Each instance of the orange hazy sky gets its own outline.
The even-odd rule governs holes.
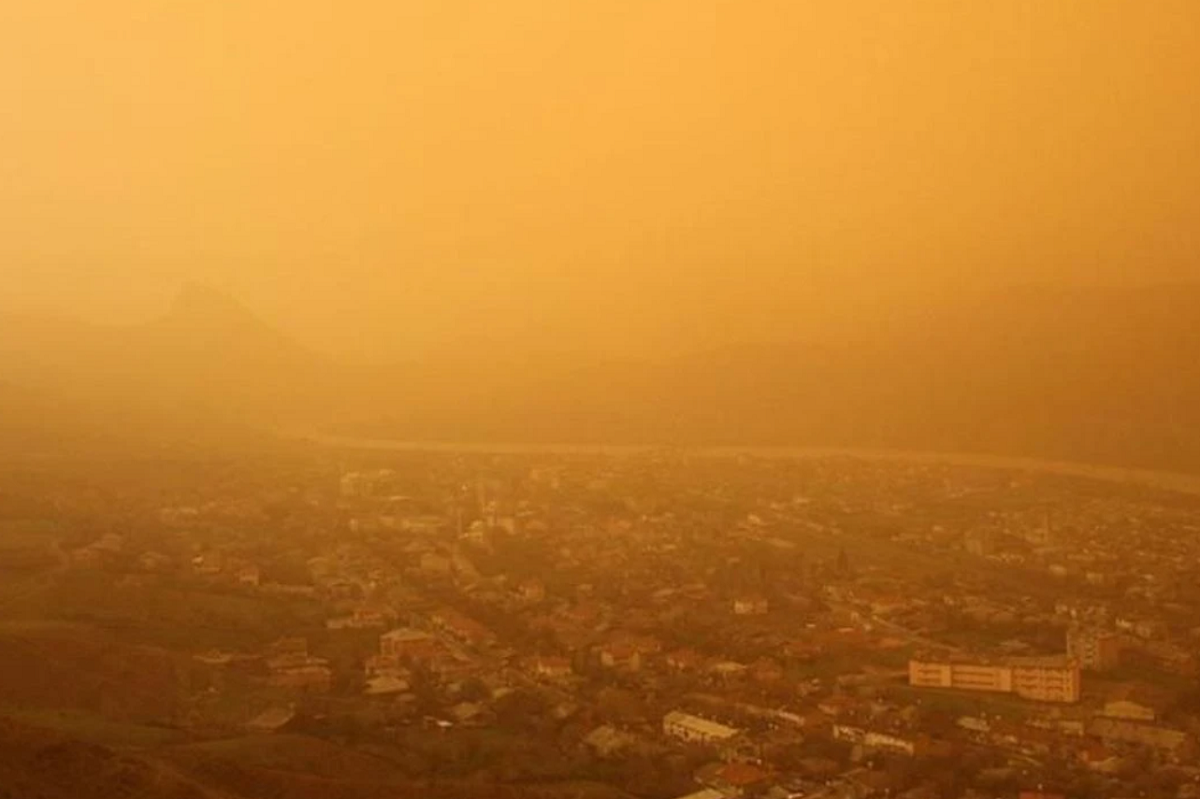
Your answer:
[[[27,0],[0,4],[0,308],[40,309],[112,321],[149,318],[186,279],[215,283],[316,346],[357,359],[418,354],[483,335],[513,344],[551,340],[614,352],[837,332],[964,291],[1012,281],[1124,282],[1200,279],[1200,2],[1193,0],[409,0]]]

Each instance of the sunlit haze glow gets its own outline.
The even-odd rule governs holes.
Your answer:
[[[729,342],[821,338],[872,328],[973,290],[1034,282],[1110,285],[1200,278],[1200,92],[1200,5],[1192,0],[1078,0],[990,2],[607,0],[603,2],[420,0],[195,2],[7,2],[0,13],[0,306],[110,321],[149,319],[162,311],[182,281],[197,280],[229,291],[310,345],[350,361],[422,356],[485,339],[519,349],[558,346],[614,354],[679,351]]]

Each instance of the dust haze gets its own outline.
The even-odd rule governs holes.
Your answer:
[[[0,95],[6,98],[0,198],[0,307],[112,322],[143,321],[160,314],[186,279],[216,286],[323,353],[356,363],[430,357],[490,343],[505,351],[568,350],[592,357],[679,353],[730,343],[823,339],[882,330],[967,294],[1013,284],[1128,285],[1196,280],[1200,118],[1192,77],[1200,72],[1196,8],[1187,0],[1134,4],[1112,0],[1066,0],[1054,3],[855,2],[601,2],[579,8],[541,0],[353,3],[164,4],[127,0],[90,7],[49,0],[4,11]]]
[[[14,0],[0,9],[0,799],[1071,799],[1200,797],[1200,96],[1200,5],[1193,0],[559,0],[208,0],[204,2]]]

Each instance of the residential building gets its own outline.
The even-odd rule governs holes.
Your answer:
[[[1095,744],[1081,750],[1078,755],[1080,762],[1093,771],[1111,774],[1116,772],[1121,767],[1121,759],[1117,753],[1102,744]]]
[[[689,649],[679,649],[667,654],[665,660],[668,667],[676,671],[693,671],[699,668],[703,664],[704,659],[700,654],[693,650]]]
[[[1068,630],[1066,638],[1066,651],[1068,656],[1077,660],[1083,669],[1091,671],[1106,671],[1118,665],[1120,657],[1120,643],[1118,635],[1112,632],[1080,627],[1073,627]]]
[[[739,761],[730,762],[703,767],[696,777],[698,782],[722,792],[726,797],[741,797],[746,796],[765,786],[770,776],[769,772],[755,764]]]
[[[1194,758],[1197,751],[1195,739],[1183,731],[1142,723],[1112,719],[1096,718],[1087,727],[1088,735],[1103,740],[1106,744],[1133,745],[1152,747],[1176,761]]]
[[[380,653],[386,657],[399,658],[426,652],[432,648],[434,643],[432,636],[425,632],[408,628],[400,628],[381,635],[380,640]]]
[[[1046,702],[1074,703],[1079,701],[1081,694],[1081,684],[1080,667],[1078,662],[1068,657],[1045,657],[1041,658],[1014,658],[1008,664],[1012,670],[1012,684],[1014,693],[1024,698]]]
[[[1005,693],[1013,693],[1024,698],[1048,702],[1078,702],[1081,692],[1079,663],[1070,658],[1052,657],[1048,658],[1015,658],[1002,662],[911,660],[909,666],[909,682],[914,686]]]
[[[325,626],[330,630],[351,629],[366,629],[386,627],[394,619],[394,615],[383,610],[364,607],[359,607],[354,610],[351,615],[328,619]]]
[[[706,719],[679,711],[674,711],[664,716],[662,724],[664,733],[688,742],[711,743],[727,741],[740,735],[740,730]]]
[[[390,696],[408,692],[411,686],[410,681],[394,674],[383,674],[378,676],[368,677],[365,682],[364,693],[369,696]]]
[[[241,567],[237,572],[237,579],[240,584],[256,587],[260,584],[260,568],[254,564],[248,564]]]
[[[626,732],[621,731],[610,725],[605,725],[595,729],[584,738],[583,743],[585,747],[601,758],[608,758],[616,756],[634,746],[637,742],[636,737]]]
[[[302,637],[285,637],[277,640],[267,646],[264,651],[264,654],[269,657],[275,657],[287,655],[291,655],[308,657],[308,643],[306,638]]]
[[[636,672],[641,669],[645,657],[661,652],[662,643],[652,636],[618,633],[600,647],[599,651],[601,664],[607,668]]]
[[[1135,721],[1154,721],[1157,715],[1153,708],[1129,700],[1108,701],[1100,713],[1103,717]]]
[[[768,600],[762,597],[743,597],[734,600],[733,605],[733,611],[735,615],[743,616],[760,615],[768,614],[769,606]]]
[[[271,672],[268,682],[274,687],[321,693],[328,692],[332,685],[332,671],[324,659],[298,655],[283,655],[267,661]]]
[[[966,690],[1001,692],[1012,692],[1012,670],[1002,665],[971,662],[958,662],[911,660],[909,666],[910,685],[924,687],[952,688]]]
[[[561,679],[572,675],[572,668],[570,660],[564,657],[550,656],[539,656],[532,659],[532,670],[538,676],[550,679]]]
[[[919,743],[915,736],[873,730],[862,727],[844,724],[835,724],[833,728],[833,737],[837,740],[860,745],[868,750],[889,752],[895,754],[914,756],[918,753]]]
[[[518,593],[524,601],[532,603],[539,603],[545,599],[546,593],[544,585],[540,580],[534,579],[523,582],[518,588]]]
[[[429,615],[430,622],[439,630],[455,639],[460,643],[470,646],[483,646],[493,642],[494,636],[485,626],[451,608],[444,608]]]

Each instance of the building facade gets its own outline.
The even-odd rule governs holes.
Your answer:
[[[1006,666],[972,662],[928,661],[912,660],[909,665],[910,684],[915,686],[1012,693],[1012,670]]]
[[[1016,694],[1021,697],[1037,701],[1071,703],[1079,701],[1081,690],[1080,668],[1078,662],[1070,658],[1057,657],[1053,658],[1018,658],[999,663],[987,663],[963,661],[911,660],[909,664],[909,683],[913,686]]]
[[[1079,701],[1081,696],[1081,682],[1080,665],[1077,661],[1068,657],[1053,657],[1051,658],[1023,658],[1011,660],[1013,693],[1024,698],[1046,702],[1073,703]]]
[[[1118,666],[1120,657],[1120,648],[1119,637],[1112,632],[1077,627],[1073,627],[1067,631],[1066,643],[1067,655],[1077,660],[1083,669],[1091,671],[1106,671]]]
[[[434,642],[432,638],[428,633],[408,628],[402,628],[391,631],[380,636],[380,653],[385,656],[398,658],[412,655],[419,651],[423,651],[429,648]]]
[[[768,613],[769,607],[769,603],[767,599],[762,597],[741,597],[734,600],[733,605],[733,611],[735,615],[743,616],[764,615]]]
[[[663,731],[666,735],[690,742],[707,743],[714,743],[727,741],[740,735],[740,730],[696,716],[678,711],[674,711],[663,717]]]
[[[1153,722],[1156,718],[1156,712],[1153,708],[1128,700],[1107,701],[1099,715],[1109,718],[1137,721]]]

